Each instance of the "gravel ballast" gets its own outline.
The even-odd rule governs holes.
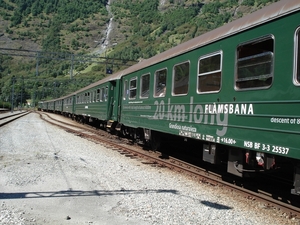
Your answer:
[[[129,158],[117,152],[100,145],[76,136],[41,120],[38,114],[32,113],[16,121],[0,128],[0,224],[111,224],[137,224],[142,225],[153,224],[157,225],[198,224],[299,224],[297,220],[289,219],[280,211],[266,207],[261,203],[244,198],[233,192],[209,185],[197,182],[185,176],[174,172],[166,168],[154,167],[144,164],[142,160]]]

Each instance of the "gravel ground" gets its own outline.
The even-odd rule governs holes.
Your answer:
[[[0,128],[0,224],[93,224],[110,225],[119,224],[141,225],[214,224],[300,224],[296,221],[288,219],[280,212],[253,201],[243,198],[221,188],[195,182],[191,179],[173,172],[168,169],[153,167],[143,164],[141,160],[131,159],[114,151],[66,132],[41,120],[37,114],[32,113],[19,120]]]

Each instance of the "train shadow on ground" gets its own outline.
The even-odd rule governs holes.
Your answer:
[[[176,195],[180,193],[176,190],[170,189],[157,189],[135,190],[127,190],[123,188],[119,190],[108,191],[104,190],[93,190],[89,191],[75,190],[63,190],[59,191],[41,192],[26,192],[4,193],[0,193],[0,199],[16,199],[37,198],[49,198],[70,197],[76,197],[97,196],[107,196],[122,195],[143,194],[149,194],[154,193],[158,194],[163,193],[168,193]]]

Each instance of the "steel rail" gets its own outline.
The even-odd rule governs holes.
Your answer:
[[[289,218],[300,218],[300,208],[291,205],[277,200],[272,198],[272,195],[263,191],[254,192],[246,189],[242,187],[227,182],[222,180],[222,176],[218,174],[204,169],[175,158],[171,157],[167,159],[160,158],[161,154],[159,153],[142,151],[137,148],[132,147],[128,147],[128,145],[117,143],[115,141],[104,138],[102,135],[96,135],[97,131],[90,129],[84,131],[82,126],[71,125],[70,123],[62,122],[51,117],[52,116],[47,115],[52,121],[46,119],[42,117],[42,113],[40,115],[41,118],[52,124],[60,127],[79,136],[89,139],[102,144],[109,148],[116,150],[128,157],[137,158],[141,158],[146,160],[149,162],[146,164],[152,164],[171,169],[180,173],[184,173],[189,176],[203,183],[208,183],[214,185],[220,185],[226,187],[239,193],[244,196],[248,199],[257,200],[266,204],[267,207],[272,207],[277,209],[281,209],[282,212],[287,214]],[[81,129],[73,129],[69,127],[62,125],[73,126]]]
[[[31,113],[31,111],[27,111],[25,112],[17,113],[2,117],[0,117],[0,127],[1,127],[20,118],[21,117],[22,117],[30,113]]]

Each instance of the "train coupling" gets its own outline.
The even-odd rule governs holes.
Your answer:
[[[106,124],[106,127],[107,131],[111,132],[115,130],[116,126],[116,121],[112,120],[108,120]]]

